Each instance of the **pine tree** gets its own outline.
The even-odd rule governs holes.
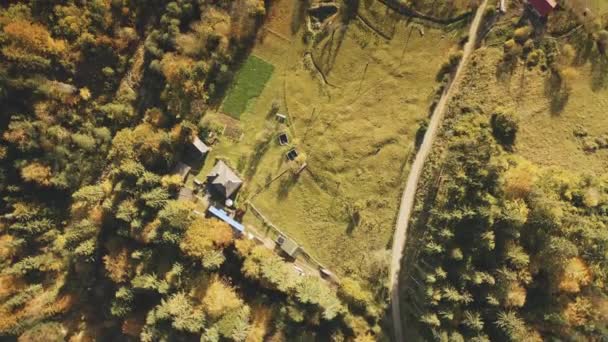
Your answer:
[[[467,327],[474,331],[478,332],[483,330],[484,326],[484,323],[482,319],[480,314],[477,312],[465,311],[464,314],[463,324]]]
[[[512,341],[519,341],[524,337],[526,333],[526,329],[525,322],[518,316],[516,312],[512,311],[503,312],[498,313],[497,319],[495,323]]]

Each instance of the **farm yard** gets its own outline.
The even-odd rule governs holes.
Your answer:
[[[301,33],[295,34],[286,11],[300,16],[292,1],[281,0],[273,6],[263,32],[253,50],[251,59],[272,64],[274,70],[257,98],[244,107],[242,99],[253,97],[240,95],[236,102],[233,93],[253,94],[253,91],[239,91],[238,82],[247,72],[239,72],[236,85],[230,92],[220,112],[206,114],[205,120],[225,127],[236,126],[244,133],[240,140],[222,138],[213,148],[209,159],[219,158],[226,160],[243,176],[246,185],[237,201],[249,201],[272,222],[300,244],[310,254],[340,274],[372,274],[364,269],[373,260],[385,258],[390,242],[408,161],[414,149],[414,137],[421,121],[426,117],[437,90],[436,76],[451,50],[456,48],[462,31],[457,28],[447,31],[410,22],[396,13],[390,13],[393,19],[388,24],[361,10],[367,22],[357,18],[335,28],[330,36],[320,39],[310,47],[305,44]],[[287,161],[286,154],[293,147],[299,154],[298,161],[308,166],[295,176],[293,162]],[[243,221],[260,228],[260,221],[249,210]],[[287,116],[286,124],[279,123],[274,116],[273,103],[276,111]],[[285,132],[289,138],[288,146],[280,146],[277,136]],[[198,177],[203,177],[213,163],[209,161]],[[391,37],[385,38],[376,31],[391,31]],[[240,107],[242,112],[238,114],[227,109]],[[373,9],[381,9],[382,3],[375,3]],[[227,114],[240,120],[226,119]],[[242,68],[248,68],[249,59]]]

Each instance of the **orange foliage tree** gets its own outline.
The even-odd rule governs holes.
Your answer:
[[[33,23],[26,20],[16,20],[7,24],[3,29],[9,43],[2,48],[2,54],[8,59],[26,67],[46,67],[50,64],[49,57],[61,55],[67,50],[66,41],[53,39],[46,27],[38,23]]]

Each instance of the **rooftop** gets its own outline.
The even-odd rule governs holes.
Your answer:
[[[293,257],[299,249],[299,247],[297,243],[283,235],[281,235],[277,238],[276,242],[285,253],[290,256]]]
[[[244,231],[244,226],[240,223],[236,221],[231,217],[223,210],[217,208],[213,206],[209,206],[208,211],[218,218],[227,223],[234,229],[238,231],[239,233],[243,233]]]
[[[181,162],[177,162],[172,171],[171,174],[177,174],[181,176],[184,181],[191,169],[191,167],[184,163],[180,161]]]
[[[205,154],[209,152],[210,148],[202,141],[197,137],[195,137],[192,143],[192,144],[201,154]]]
[[[230,167],[220,160],[216,164],[208,175],[208,179],[211,186],[212,185],[227,198],[233,195],[238,189],[242,185],[242,181]]]
[[[528,2],[540,16],[545,16],[547,15],[557,6],[557,2],[554,0],[528,0]]]

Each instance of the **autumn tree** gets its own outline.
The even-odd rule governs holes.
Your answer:
[[[224,262],[223,249],[232,242],[233,236],[232,231],[229,225],[221,221],[213,219],[196,218],[188,228],[182,241],[180,247],[185,254],[201,261],[203,266],[208,269],[216,269]]]

